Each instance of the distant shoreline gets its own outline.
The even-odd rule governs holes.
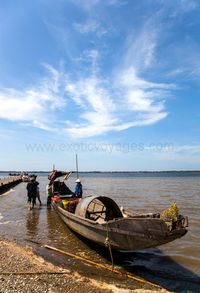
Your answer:
[[[166,171],[79,171],[79,173],[130,173],[134,174],[143,173],[177,173],[200,173],[200,170],[179,170],[181,171],[175,170],[171,170]],[[52,171],[40,171],[32,170],[26,171],[12,170],[9,170],[5,171],[0,171],[0,173],[20,173],[24,172],[31,173],[48,173]],[[72,173],[76,173],[76,171],[72,171]]]

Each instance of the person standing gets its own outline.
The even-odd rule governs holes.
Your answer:
[[[83,192],[82,187],[81,181],[78,177],[78,180],[77,178],[75,182],[76,182],[75,192],[75,196],[79,198],[83,198],[82,197]]]
[[[38,183],[37,188],[37,193],[36,197],[38,200],[40,204],[41,207],[42,205],[42,203],[40,197],[39,185],[38,187],[39,183],[36,181]]]
[[[42,205],[42,203],[40,197],[39,184],[39,183],[40,182],[36,181],[37,175],[35,175],[31,176],[35,178],[35,182],[37,185],[37,191],[36,200],[37,198],[40,204],[41,207]]]
[[[29,208],[31,211],[34,207],[36,202],[37,193],[37,189],[39,184],[36,180],[35,176],[33,176],[32,178],[31,176],[30,182],[28,182],[26,189],[27,187],[27,194],[28,198]]]

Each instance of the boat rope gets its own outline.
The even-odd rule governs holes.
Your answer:
[[[114,270],[114,264],[112,250],[110,241],[109,237],[108,228],[108,222],[106,222],[107,234],[107,236],[104,243],[106,247],[108,247],[111,259],[112,265],[112,270]]]
[[[82,257],[75,254],[74,254],[67,252],[64,251],[48,245],[44,245],[45,248],[55,251],[68,256],[75,258],[88,263],[96,266],[110,271],[120,275],[125,276],[125,277],[141,283],[143,283],[157,288],[162,289],[162,287],[149,281],[145,280],[135,276],[125,273],[122,272],[118,270],[114,269],[112,269],[102,264],[97,263],[88,259]]]

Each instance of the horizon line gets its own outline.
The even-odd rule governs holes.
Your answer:
[[[121,170],[105,171],[91,170],[93,171],[79,171],[79,173],[154,173],[171,172],[200,172],[200,170],[150,170],[134,171],[130,171],[126,170],[126,171]],[[51,170],[44,170],[46,171],[40,170],[27,170],[23,171],[19,170],[1,170],[0,173],[25,173],[23,172],[32,173],[47,173],[53,171]],[[74,170],[70,171],[73,173],[77,173],[78,172]]]

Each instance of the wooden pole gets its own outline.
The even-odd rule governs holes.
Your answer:
[[[77,179],[79,178],[78,164],[78,155],[76,153],[76,165]]]
[[[156,284],[150,282],[135,276],[121,272],[118,270],[111,268],[110,268],[106,266],[95,262],[77,255],[70,253],[64,251],[48,245],[44,245],[45,248],[55,251],[60,253],[77,259],[102,268],[108,270],[117,274],[122,275],[130,279],[137,281],[141,283],[147,284],[153,286],[157,288],[162,288]]]

